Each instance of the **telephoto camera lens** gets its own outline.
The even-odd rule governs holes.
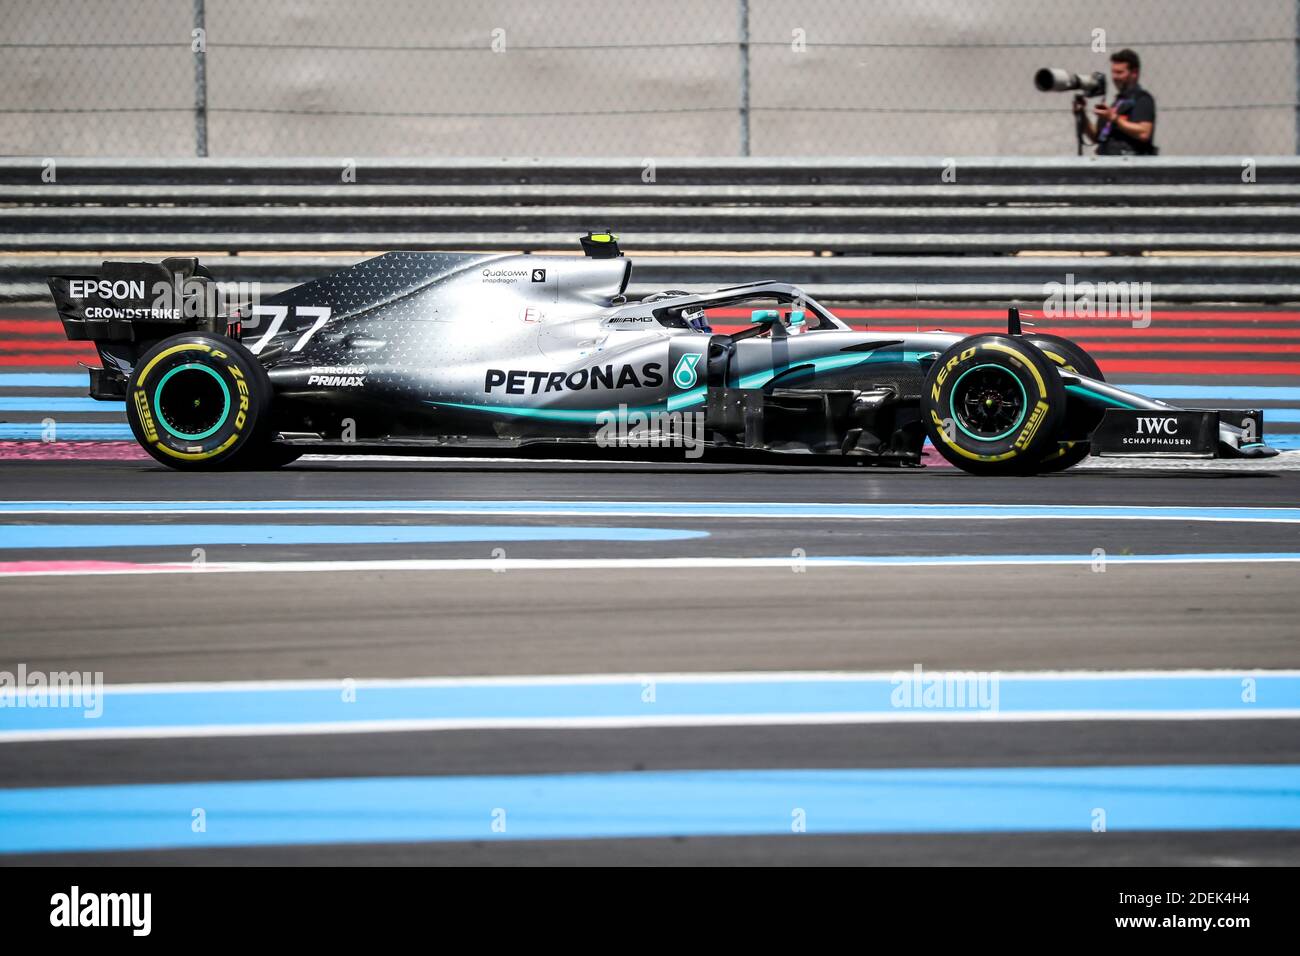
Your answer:
[[[1042,92],[1059,92],[1076,90],[1087,96],[1101,96],[1105,94],[1106,82],[1104,74],[1097,72],[1087,75],[1082,75],[1058,68],[1042,68],[1035,73],[1034,82],[1037,89]]]

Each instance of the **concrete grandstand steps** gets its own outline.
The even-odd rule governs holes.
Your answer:
[[[979,256],[957,255],[903,256],[803,256],[633,255],[633,280],[628,292],[633,298],[669,287],[715,288],[777,278],[799,284],[820,299],[849,301],[1020,301],[1033,310],[1043,301],[1045,286],[1073,274],[1075,282],[1112,283],[1151,282],[1154,301],[1284,302],[1300,300],[1300,256]],[[341,254],[272,254],[228,255],[220,244],[211,245],[206,237],[191,237],[192,244],[180,244],[173,252],[197,252],[219,281],[262,283],[264,294],[318,277],[368,257],[354,248],[361,236],[337,236]],[[93,273],[105,258],[154,259],[173,253],[159,248],[156,239],[133,237],[130,242],[119,242],[111,254],[89,252],[70,244],[73,255],[0,255],[0,299],[48,298],[45,283],[50,274]],[[565,236],[538,237],[538,248],[552,251],[566,247]],[[522,247],[518,243],[482,249],[486,251],[515,251]],[[102,248],[89,236],[85,249]],[[375,249],[398,247],[377,241]],[[413,248],[438,248],[434,243]]]
[[[582,185],[543,183],[470,185],[374,184],[364,182],[341,184],[94,184],[88,185],[0,183],[0,204],[51,206],[66,205],[138,205],[145,202],[161,205],[228,206],[246,205],[420,205],[485,206],[510,204],[599,206],[603,204],[661,206],[677,205],[756,206],[1014,206],[1131,205],[1136,197],[1132,185],[1092,184],[1042,185],[865,185],[728,185],[724,184],[680,185],[657,183]],[[1282,205],[1300,202],[1300,184],[1254,184],[1144,185],[1140,191],[1141,202],[1153,205]]]
[[[0,298],[26,296],[70,256],[152,258],[173,254],[272,254],[283,261],[264,268],[232,263],[240,278],[292,282],[320,274],[307,260],[390,250],[457,250],[491,252],[576,252],[576,236],[592,228],[617,231],[630,255],[670,254],[717,260],[704,267],[681,266],[694,283],[722,285],[758,278],[790,278],[825,296],[940,299],[1041,298],[1043,282],[1064,281],[1068,272],[1111,281],[1152,281],[1165,301],[1284,302],[1300,300],[1296,263],[1284,254],[1300,252],[1300,160],[1290,157],[1186,157],[1125,159],[935,158],[896,159],[518,160],[338,160],[58,160],[50,184],[42,180],[48,164],[37,158],[0,160],[0,258]],[[721,265],[725,253],[792,258],[780,271],[755,276],[750,266]],[[1153,253],[1187,253],[1182,264],[1148,265]],[[1111,257],[1106,266],[1086,264],[1087,253]]]
[[[642,175],[652,163],[657,185],[744,185],[749,186],[834,185],[932,186],[946,184],[941,175],[950,168],[956,176],[954,186],[1002,185],[1023,186],[1110,184],[1166,186],[1180,184],[1242,185],[1243,157],[1211,156],[1108,158],[966,157],[838,158],[743,158],[433,159],[355,159],[356,183],[375,185],[480,185],[537,183],[606,186],[642,184]],[[58,181],[69,185],[122,184],[330,185],[339,183],[346,159],[96,159],[71,157],[57,160]],[[1251,158],[1259,184],[1300,184],[1300,160],[1293,156],[1260,156]],[[38,157],[0,159],[0,185],[41,185],[45,159]]]

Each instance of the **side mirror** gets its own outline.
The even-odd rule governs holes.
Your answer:
[[[806,324],[806,313],[802,310],[792,310],[789,314],[789,325],[793,326]]]
[[[750,320],[753,323],[768,323],[778,321],[781,313],[777,310],[766,309],[766,310],[752,310]]]

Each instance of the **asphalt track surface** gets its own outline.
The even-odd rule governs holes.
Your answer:
[[[108,684],[781,672],[1288,671],[1300,667],[1298,563],[1246,560],[1300,551],[1296,522],[1180,519],[1172,509],[1295,508],[1300,472],[1207,468],[1077,471],[1047,478],[988,480],[946,469],[890,471],[748,465],[308,460],[275,474],[177,475],[145,461],[0,461],[4,502],[143,502],[124,514],[2,513],[0,564],[191,563],[195,547],[208,566],[273,561],[310,565],[296,572],[10,574],[0,577],[0,671],[102,671]],[[1180,718],[453,727],[398,732],[143,735],[0,741],[0,833],[8,793],[260,782],[337,788],[340,780],[650,780],[657,773],[1219,767],[1221,772],[1300,764],[1294,719]],[[1294,864],[1300,860],[1300,832],[1283,813],[1242,829],[1021,828],[976,821],[964,832],[693,832],[632,838],[582,832],[582,838],[318,839],[0,853],[0,863]],[[188,528],[330,528],[338,540],[211,544]],[[976,517],[977,506],[1065,505],[1133,509],[1127,516]],[[453,540],[358,541],[354,528],[506,528]],[[838,516],[860,506],[956,505],[948,518]],[[821,559],[854,557],[964,558],[972,565],[820,566]],[[439,502],[441,511],[321,513],[330,502]],[[286,503],[276,515],[228,506],[225,514],[166,513],[170,502]],[[638,528],[647,538],[572,539],[573,530]],[[123,548],[118,535],[163,528],[162,543]],[[635,517],[591,514],[591,503],[642,503]],[[817,516],[782,515],[782,507],[811,502],[831,507]],[[1185,559],[1128,565],[1124,558],[1180,554]],[[563,561],[607,560],[609,567],[568,568]],[[1036,563],[1032,556],[1074,556],[1071,564]],[[431,560],[429,568],[401,570],[393,561]],[[765,557],[770,564],[726,565],[726,559]],[[746,503],[772,503],[771,514],[750,515]],[[506,502],[549,502],[555,513]],[[664,559],[700,559],[689,567],[665,566]],[[369,562],[362,569],[334,569],[334,562]],[[78,526],[70,549],[59,526]]]
[[[0,705],[7,675],[103,672],[102,707],[0,708],[0,865],[63,863],[276,864],[723,864],[1296,865],[1300,852],[1300,450],[1264,462],[1103,462],[1035,479],[977,479],[946,467],[882,470],[736,462],[306,459],[278,473],[189,475],[164,470],[126,438],[121,405],[90,403],[74,359],[90,360],[85,343],[66,343],[48,308],[7,308],[0,320]],[[1160,310],[1147,330],[1111,320],[1076,320],[1069,329],[1119,382],[1179,404],[1265,408],[1266,434],[1284,449],[1300,446],[1294,314],[1275,310]],[[854,311],[850,320],[977,331],[1001,320],[994,309]],[[917,674],[970,678],[975,701],[894,700]]]

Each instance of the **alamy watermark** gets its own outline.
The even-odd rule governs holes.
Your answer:
[[[1134,328],[1147,328],[1151,323],[1152,284],[1148,282],[1077,282],[1074,273],[1067,273],[1064,282],[1048,282],[1043,285],[1043,315],[1049,318],[1130,318]]]
[[[28,670],[25,664],[20,663],[16,672],[0,670],[0,708],[55,708],[82,709],[85,719],[94,719],[103,715],[103,672],[76,672]]]
[[[596,436],[597,445],[601,447],[638,448],[685,448],[685,458],[697,459],[703,456],[705,441],[704,412],[656,411],[642,411],[631,409],[625,404],[619,404],[617,411],[604,411],[597,415],[598,430]]]
[[[915,664],[911,672],[898,671],[891,678],[891,706],[900,709],[948,709],[997,712],[999,708],[1000,692],[998,673],[994,672],[925,671],[921,664]]]
[[[51,910],[49,918],[50,926],[58,928],[92,928],[117,927],[130,929],[135,937],[150,936],[151,925],[152,894],[148,892],[100,892],[84,891],[75,883],[67,893],[55,893],[50,899]]]

